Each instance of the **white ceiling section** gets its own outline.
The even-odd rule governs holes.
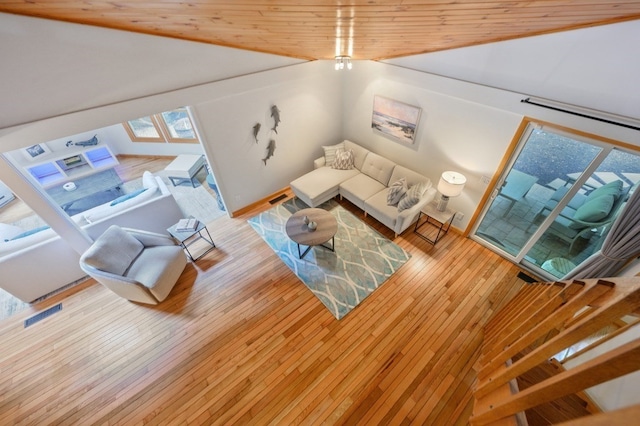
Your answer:
[[[16,125],[98,106],[106,105],[168,91],[304,62],[298,59],[223,47],[214,45],[69,23],[0,13],[0,91],[2,98],[0,105],[0,128]]]
[[[640,53],[640,20],[609,25],[450,50],[383,61],[386,63],[534,96],[557,101],[640,120]]]

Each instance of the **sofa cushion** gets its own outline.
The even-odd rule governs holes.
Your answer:
[[[354,165],[356,169],[361,170],[364,163],[366,157],[370,151],[363,147],[348,140],[344,140],[344,149],[353,151],[354,158]]]
[[[385,185],[363,173],[360,173],[340,184],[340,194],[356,205],[358,207],[364,210],[364,201],[366,200],[375,194],[382,191],[386,194],[387,189]]]
[[[294,193],[303,201],[311,207],[314,207],[338,195],[338,189],[340,184],[360,173],[357,169],[345,170],[340,170],[324,166],[307,173],[291,182],[290,185]]]
[[[407,183],[405,178],[403,177],[391,184],[387,192],[387,205],[392,206],[396,206],[398,203],[406,193],[408,189]]]
[[[366,157],[361,169],[361,172],[376,180],[386,187],[389,183],[391,175],[396,164],[393,162],[377,154],[369,152]]]
[[[594,199],[586,201],[583,205],[576,210],[573,216],[573,219],[585,222],[596,222],[606,217],[610,212],[613,206],[615,199],[613,195],[608,194],[606,195],[602,195]],[[576,227],[580,228],[585,226],[578,224],[572,224],[571,227],[575,229]]]
[[[394,230],[396,225],[397,219],[399,215],[397,206],[391,206],[387,204],[387,200],[386,191],[381,191],[368,198],[365,202],[365,210],[367,214],[374,218],[390,229]]]
[[[354,157],[353,156],[353,151],[340,149],[336,153],[335,159],[332,166],[334,169],[343,170],[348,170],[353,169],[354,165],[353,164]]]
[[[615,180],[603,186],[592,191],[587,197],[586,202],[590,201],[599,197],[603,195],[612,195],[616,198],[620,193],[624,183],[620,180]]]
[[[118,226],[112,225],[102,234],[82,256],[82,261],[88,265],[100,270],[123,276],[133,262],[144,249],[143,244],[133,236]]]
[[[337,151],[341,149],[344,149],[344,142],[335,145],[327,146],[322,146],[324,153],[325,161],[325,165],[331,167],[334,163]]]
[[[429,183],[426,187],[430,187],[430,180],[424,176],[418,173],[403,166],[396,165],[393,170],[390,180],[390,182],[394,182],[402,178],[405,178],[408,188],[409,188],[418,183],[421,182]]]
[[[398,206],[398,212],[411,208],[419,202],[422,196],[426,190],[427,186],[425,182],[420,182],[411,186],[403,198],[399,201]]]

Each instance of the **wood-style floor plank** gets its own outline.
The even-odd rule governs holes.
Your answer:
[[[480,354],[483,324],[525,283],[515,277],[520,269],[470,240],[450,232],[434,248],[409,230],[394,240],[413,257],[363,303],[338,322],[249,226],[246,219],[272,206],[265,201],[237,218],[221,217],[208,225],[218,248],[194,264],[190,263],[168,299],[156,307],[126,302],[91,279],[33,307],[37,312],[61,301],[64,310],[24,330],[22,323],[34,310],[26,311],[0,322],[0,424],[312,424],[466,424],[472,407],[471,388],[476,378],[474,366]],[[393,238],[392,232],[344,200],[340,203],[387,237]]]

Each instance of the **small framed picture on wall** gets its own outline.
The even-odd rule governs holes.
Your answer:
[[[27,147],[22,150],[25,157],[30,160],[34,160],[43,155],[52,151],[43,143]]]
[[[415,144],[415,139],[418,125],[421,113],[421,108],[390,99],[382,96],[374,95],[373,109],[373,113],[371,126],[374,131],[392,139],[398,141],[411,145]]]

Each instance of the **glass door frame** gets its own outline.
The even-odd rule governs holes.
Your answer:
[[[521,265],[543,277],[553,280],[557,278],[534,263],[525,258],[527,254],[543,235],[555,220],[612,151],[618,149],[631,152],[640,155],[639,147],[546,122],[525,117],[515,134],[509,148],[500,164],[500,170],[492,180],[493,186],[488,187],[486,194],[474,215],[474,220],[468,229],[467,234],[471,239],[517,264]],[[494,245],[476,234],[482,222],[500,191],[531,135],[535,130],[545,128],[556,134],[567,137],[596,147],[601,150],[572,184],[569,190],[558,202],[556,206],[539,225],[515,256],[497,245]]]

